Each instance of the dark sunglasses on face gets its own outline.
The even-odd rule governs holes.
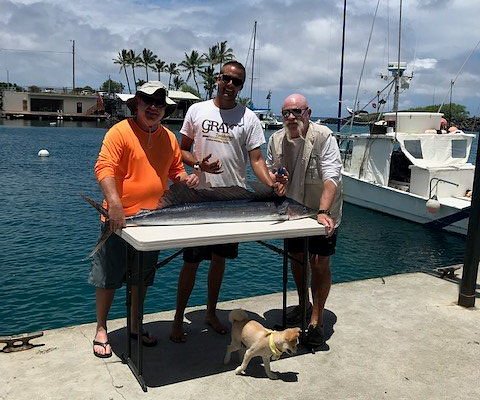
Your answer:
[[[302,109],[298,108],[294,108],[296,109],[290,109],[282,110],[282,115],[285,119],[289,117],[291,113],[294,117],[297,118],[303,115],[303,113],[309,108]]]
[[[233,85],[237,87],[243,85],[243,81],[241,79],[233,77],[229,75],[223,74],[221,74],[220,77],[221,80],[226,83],[232,82]]]
[[[153,106],[153,105],[157,108],[161,108],[166,106],[165,101],[164,99],[160,99],[147,96],[140,96],[141,100],[148,106]]]

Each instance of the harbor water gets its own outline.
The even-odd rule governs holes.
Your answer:
[[[100,201],[101,193],[93,174],[93,167],[106,129],[79,123],[64,123],[60,126],[50,126],[48,122],[31,127],[26,121],[0,122],[0,208],[2,219],[0,231],[0,262],[2,274],[2,289],[0,293],[0,336],[80,324],[95,321],[94,289],[86,282],[91,263],[85,259],[94,246],[99,235],[99,220],[97,212],[80,198],[81,192]],[[409,272],[431,270],[437,267],[464,262],[465,238],[444,232],[432,231],[413,223],[354,206],[345,203],[343,220],[337,244],[337,251],[332,260],[333,279],[335,283]],[[281,257],[256,243],[240,244],[240,257],[228,263],[221,292],[220,301],[282,291]],[[154,285],[149,292],[145,306],[145,313],[174,309],[178,274],[182,261],[180,257],[157,271]],[[196,284],[189,305],[206,304],[206,276],[208,267],[205,262],[199,270]],[[124,289],[117,291],[117,296],[111,311],[110,318],[125,316]],[[37,157],[39,149],[47,149],[51,157]],[[172,253],[162,251],[160,259]],[[170,128],[178,132],[178,125]]]

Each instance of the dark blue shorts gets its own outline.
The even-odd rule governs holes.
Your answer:
[[[238,243],[229,243],[227,244],[220,244],[208,246],[203,246],[187,248],[183,249],[183,261],[191,263],[198,263],[204,260],[211,260],[212,256],[212,252],[219,256],[229,259],[233,259],[237,258],[238,254]]]
[[[330,256],[335,254],[335,250],[337,238],[337,229],[335,229],[333,235],[329,237],[323,235],[315,236],[308,237],[308,249],[309,253],[321,256]],[[303,253],[304,247],[304,238],[295,238],[293,239],[287,239],[288,243],[288,249],[289,253]]]
[[[93,256],[88,282],[97,288],[114,289],[119,289],[126,280],[126,271],[127,261],[132,267],[132,284],[138,284],[138,252],[117,235],[112,233],[102,247]],[[148,252],[143,252],[143,273],[144,283],[147,287],[153,284],[158,259],[159,251],[152,251]],[[126,258],[126,246],[130,247],[128,248],[128,261]],[[106,228],[102,226],[102,232]]]

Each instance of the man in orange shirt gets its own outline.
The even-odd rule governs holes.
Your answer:
[[[138,89],[134,97],[128,100],[127,105],[135,116],[117,123],[106,133],[95,167],[95,174],[105,197],[104,205],[108,210],[109,229],[116,230],[125,227],[125,217],[133,215],[142,209],[155,209],[168,185],[168,179],[194,187],[198,185],[198,178],[196,174],[187,175],[183,166],[181,152],[175,135],[159,123],[162,119],[174,111],[175,103],[168,98],[165,86],[160,82],[147,82]],[[115,290],[121,287],[125,280],[126,264],[130,263],[135,266],[136,252],[131,252],[132,257],[127,260],[125,256],[124,243],[117,235],[111,235],[106,242],[94,256],[89,278],[89,282],[96,287],[96,302],[97,324],[96,333],[93,343],[93,352],[96,357],[106,358],[113,354],[108,340],[107,317],[114,298]],[[158,251],[144,253],[145,286],[152,285],[154,277]],[[138,296],[137,286],[132,287],[132,320],[136,319]],[[142,343],[146,346],[155,346],[158,340],[144,331],[142,335]],[[133,274],[134,286],[137,272],[134,268]],[[131,337],[136,338],[139,332],[133,332]]]

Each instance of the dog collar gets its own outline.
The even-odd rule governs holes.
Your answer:
[[[276,346],[273,337],[273,333],[275,333],[275,331],[268,330],[269,340],[269,347],[273,355],[278,358],[281,356],[282,352]]]

